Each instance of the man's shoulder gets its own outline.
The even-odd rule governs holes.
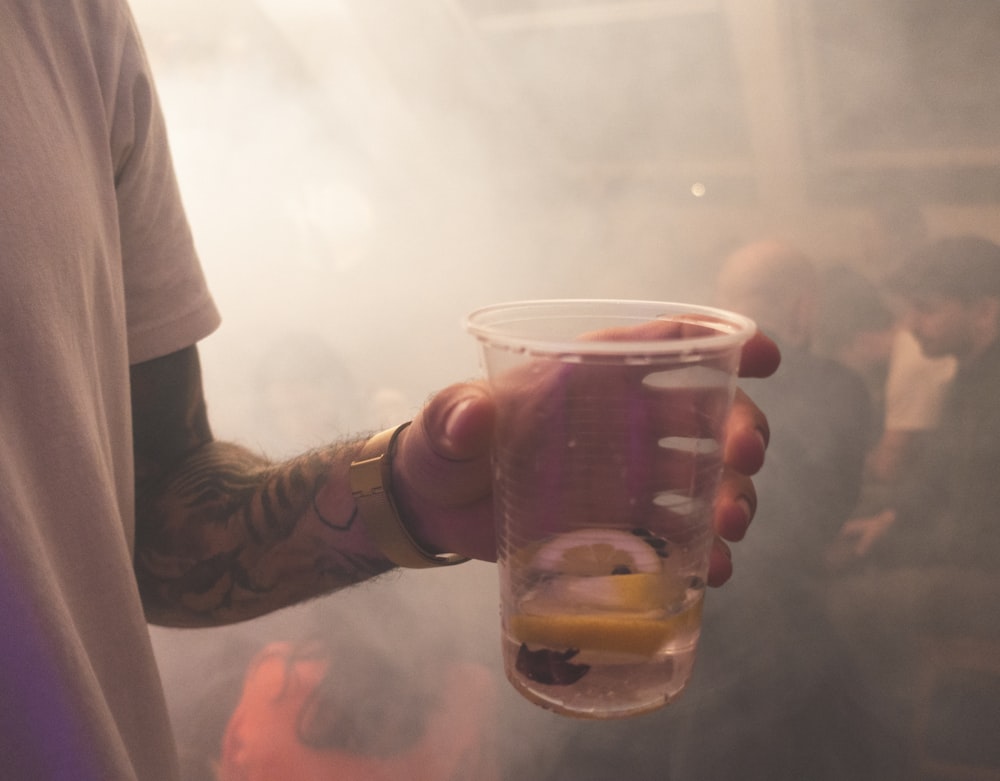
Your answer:
[[[863,379],[856,371],[829,357],[804,350],[783,351],[783,362],[776,376],[780,379],[782,375],[790,387],[810,396],[824,398],[835,398],[858,403],[867,403],[870,399],[870,394]]]

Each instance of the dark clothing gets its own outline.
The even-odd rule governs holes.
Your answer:
[[[851,659],[864,673],[862,686],[867,687],[871,710],[893,728],[903,759],[912,761],[929,750],[940,755],[966,751],[963,747],[975,744],[981,711],[966,694],[950,703],[940,700],[929,709],[929,680],[946,698],[961,690],[944,678],[944,660],[927,650],[954,642],[995,642],[1000,635],[1000,615],[996,610],[1000,540],[997,524],[1000,501],[1000,405],[995,397],[1000,383],[1000,340],[973,361],[959,367],[943,406],[940,424],[893,503],[898,518],[867,559],[865,568],[844,577],[834,590],[833,610]],[[947,720],[951,731],[917,732],[913,728],[921,711]],[[954,670],[963,673],[968,662],[955,658]],[[902,777],[915,777],[909,769]]]
[[[984,571],[996,571],[1000,555],[1000,403],[997,396],[1000,385],[1000,340],[969,364],[960,365],[945,401],[938,430],[911,479],[905,482],[897,503],[898,520],[888,536],[879,561],[889,565],[927,564],[977,568]]]
[[[948,521],[950,537],[942,546],[942,556],[949,563],[995,570],[1000,552],[1000,536],[997,521],[1000,510],[1000,403],[997,398],[1000,381],[1000,341],[996,341],[978,360],[958,369],[943,413],[940,439],[945,460],[937,469],[947,477],[943,492],[949,504]]]
[[[740,548],[740,568],[748,570],[756,566],[755,557],[780,557],[784,567],[793,567],[796,578],[814,579],[821,570],[822,553],[854,510],[861,491],[865,457],[876,439],[877,425],[871,399],[863,380],[854,372],[829,359],[802,350],[782,347],[782,364],[774,376],[765,381],[745,380],[741,384],[768,417],[771,433],[766,465],[755,479],[759,500],[757,519],[745,545]]]
[[[693,678],[679,701],[655,713],[619,723],[577,726],[568,740],[557,778],[627,778],[639,781],[740,779],[744,781],[854,780],[891,778],[880,763],[885,737],[871,728],[858,704],[851,700],[851,671],[837,647],[825,613],[822,553],[851,513],[860,492],[864,461],[874,430],[871,400],[861,378],[832,360],[785,347],[779,372],[765,382],[744,381],[743,386],[768,416],[772,434],[765,467],[755,480],[759,495],[758,514],[746,540],[740,543],[732,585],[706,595],[702,635]]]
[[[759,498],[757,515],[745,541],[739,543],[732,586],[707,596],[696,677],[685,696],[693,697],[696,729],[686,735],[696,746],[685,752],[678,778],[702,779],[731,778],[788,781],[795,779],[880,779],[888,776],[877,755],[882,737],[871,730],[858,703],[851,699],[851,668],[845,662],[826,614],[824,553],[854,510],[861,492],[865,458],[877,432],[873,404],[861,377],[830,359],[782,346],[782,366],[768,381],[744,381],[743,386],[768,417],[771,433],[766,465],[755,480]],[[742,714],[733,725],[733,712]]]

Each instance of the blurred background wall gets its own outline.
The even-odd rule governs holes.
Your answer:
[[[212,411],[221,434],[246,433],[243,416],[260,413],[247,372],[267,372],[266,357],[285,339],[307,332],[328,343],[363,398],[384,390],[374,418],[417,404],[434,388],[475,371],[475,357],[459,323],[471,307],[510,297],[578,295],[705,299],[719,257],[733,246],[765,235],[787,238],[817,257],[871,266],[912,234],[973,230],[1000,238],[1000,82],[990,76],[1000,70],[1000,17],[992,0],[843,0],[611,0],[213,0],[138,0],[133,4],[159,80],[182,186],[201,252],[227,324],[204,345],[210,394],[226,400]]]

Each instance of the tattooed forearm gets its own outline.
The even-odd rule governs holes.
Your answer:
[[[197,352],[194,347],[134,366],[131,373],[136,486],[136,535],[135,568],[148,617],[152,622],[177,625],[205,625],[242,620],[370,577],[390,568],[352,519],[356,511],[347,483],[347,466],[357,446],[329,447],[277,465],[237,445],[214,441],[208,424]]]
[[[361,530],[350,522],[356,511],[351,500],[327,503],[337,508],[336,522],[323,523],[316,500],[333,468],[349,457],[336,449],[320,450],[281,464],[272,464],[243,448],[227,443],[209,442],[190,455],[161,489],[140,494],[136,554],[136,570],[150,621],[174,625],[208,625],[243,620],[368,578],[387,570],[390,564],[370,550]]]

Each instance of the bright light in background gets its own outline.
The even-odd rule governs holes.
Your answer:
[[[690,187],[692,195],[696,198],[700,198],[706,195],[707,189],[705,185],[701,182],[696,182]]]

